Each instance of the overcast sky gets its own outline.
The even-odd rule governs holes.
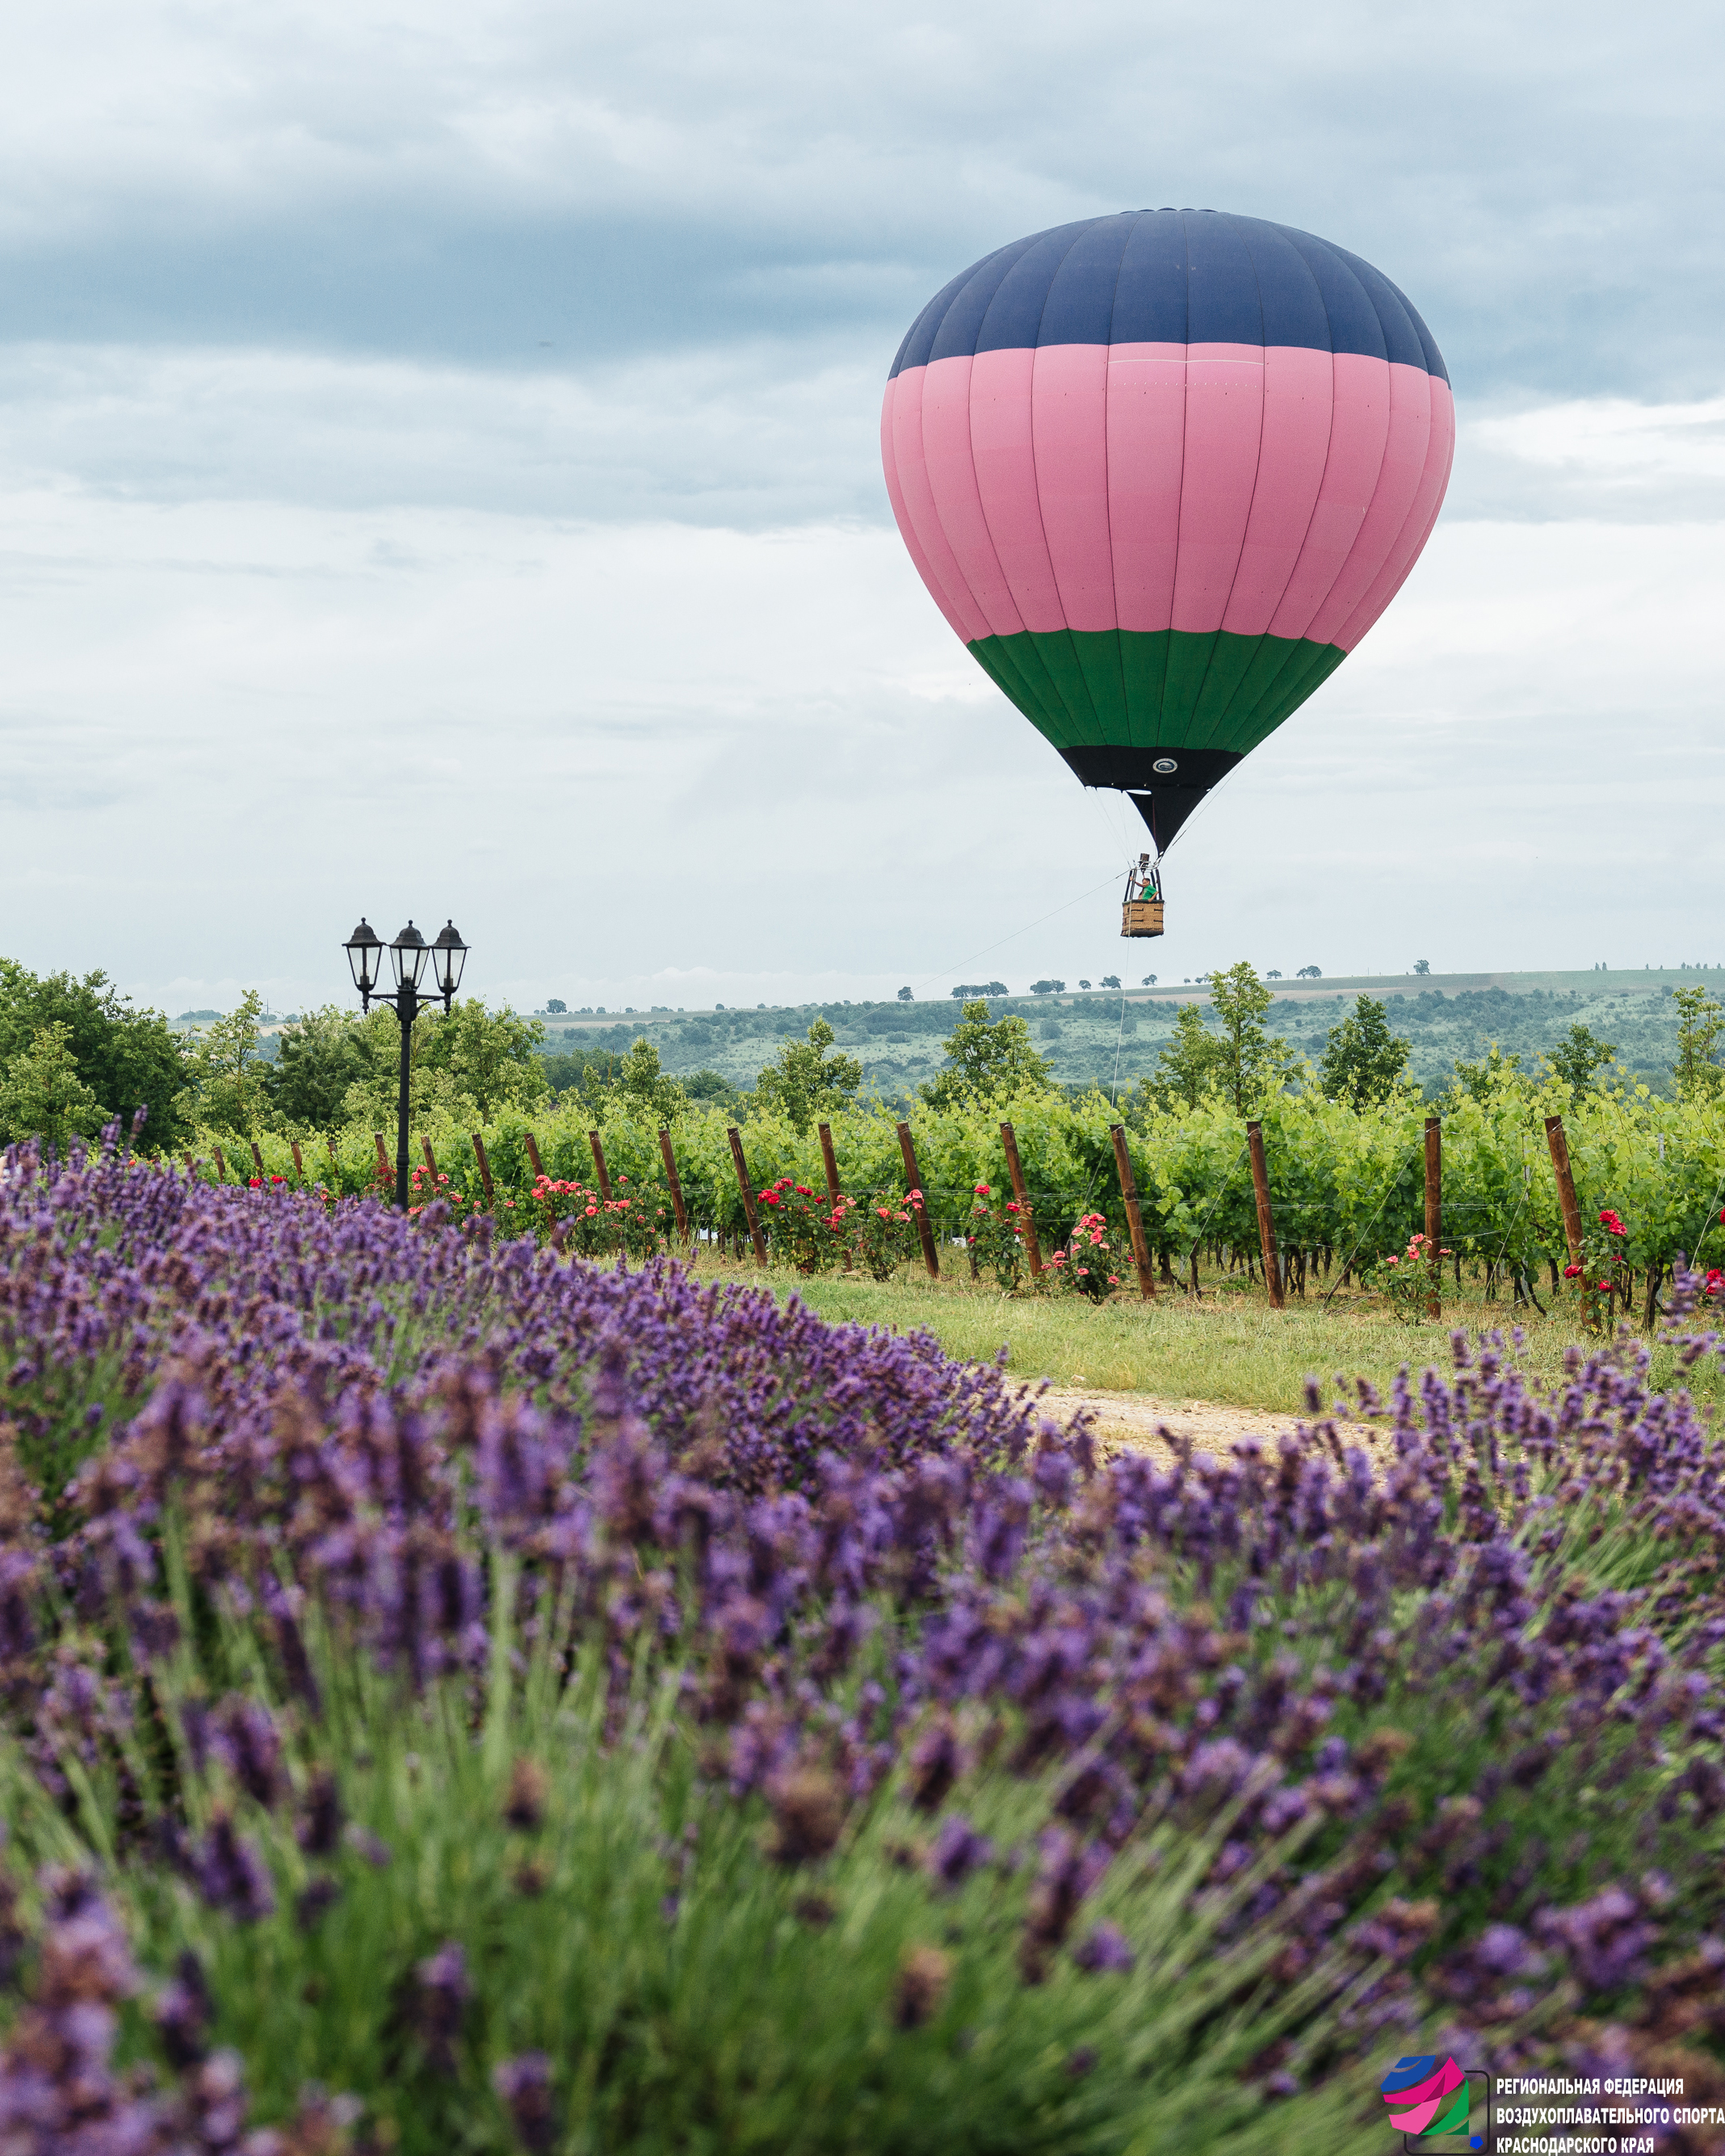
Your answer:
[[[469,983],[493,1002],[697,1005],[1157,970],[1165,982],[1235,959],[1334,972],[1716,960],[1725,755],[1717,633],[1725,562],[1721,27],[1711,8],[1092,5],[581,8],[62,0],[8,27],[0,93],[0,950],[39,968],[100,967],[172,1013],[261,987],[282,1009],[342,993],[341,941],[362,910],[382,932],[454,916],[473,947]],[[1461,415],[1455,480],[1425,557],[1359,651],[1209,803],[1168,860],[1169,936],[1123,947],[1112,901],[1137,827],[1116,796],[1086,794],[953,639],[891,526],[875,441],[884,375],[907,323],[944,280],[993,245],[1070,217],[1164,203],[1234,210],[1306,228],[1368,258],[1410,295],[1445,352]]]

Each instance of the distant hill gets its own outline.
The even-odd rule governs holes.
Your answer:
[[[1707,983],[1725,999],[1725,976],[1696,969],[1652,971],[1371,976],[1269,983],[1276,995],[1267,1023],[1301,1053],[1317,1060],[1327,1034],[1361,992],[1386,1001],[1393,1029],[1410,1041],[1412,1073],[1430,1086],[1445,1080],[1456,1060],[1481,1057],[1493,1043],[1531,1061],[1579,1022],[1618,1048],[1620,1060],[1656,1091],[1665,1090],[1676,1045],[1675,986]],[[786,1037],[800,1037],[817,1014],[827,1017],[842,1046],[862,1060],[866,1082],[890,1099],[906,1097],[944,1060],[940,1043],[957,1021],[957,1003],[946,998],[923,1002],[844,1003],[711,1011],[569,1014],[547,1024],[547,1052],[620,1051],[643,1034],[658,1047],[664,1069],[678,1075],[711,1068],[738,1086],[750,1086]],[[990,1010],[1022,1013],[1062,1084],[1128,1083],[1153,1069],[1182,1004],[1204,998],[1202,987],[1186,983],[1153,988],[991,998]]]

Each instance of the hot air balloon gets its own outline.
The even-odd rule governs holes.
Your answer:
[[[1441,355],[1418,313],[1383,274],[1347,250],[1290,228],[1222,213],[1166,208],[1101,217],[1053,228],[998,249],[949,282],[918,315],[893,362],[882,410],[882,460],[898,528],[932,596],[973,655],[1086,786],[1122,789],[1137,803],[1154,844],[1128,879],[1122,934],[1162,932],[1160,856],[1204,797],[1324,681],[1389,604],[1420,552],[1440,507],[1453,457],[1454,405]]]

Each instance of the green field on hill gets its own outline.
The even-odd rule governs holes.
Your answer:
[[[1676,986],[1712,983],[1712,968],[1643,971],[1365,976],[1275,983],[1267,1029],[1316,1062],[1328,1034],[1362,993],[1386,1001],[1392,1029],[1411,1043],[1410,1073],[1435,1094],[1459,1059],[1476,1060],[1495,1045],[1531,1064],[1578,1022],[1615,1045],[1627,1071],[1656,1092],[1666,1091],[1676,1039]],[[711,1069],[739,1087],[748,1087],[787,1036],[801,1036],[817,1015],[828,1019],[841,1047],[863,1062],[865,1083],[889,1099],[906,1097],[940,1067],[957,1006],[945,998],[912,1002],[843,1003],[691,1011],[581,1012],[548,1019],[546,1053],[620,1052],[644,1034],[658,1048],[665,1070],[675,1075]],[[1182,1004],[1203,999],[1203,987],[1189,983],[1084,992],[1073,983],[1066,993],[994,998],[990,1010],[1022,1013],[1060,1083],[1127,1086],[1153,1070]]]

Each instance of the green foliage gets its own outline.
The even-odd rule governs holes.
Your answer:
[[[967,1238],[976,1266],[988,1270],[1001,1290],[1010,1292],[1018,1287],[1024,1275],[1025,1261],[1024,1233],[1019,1204],[998,1187],[986,1183],[978,1183]]]
[[[1249,962],[1242,962],[1209,977],[1210,1004],[1222,1027],[1219,1083],[1240,1115],[1250,1113],[1268,1094],[1280,1091],[1293,1065],[1293,1053],[1285,1042],[1272,1040],[1261,1023],[1275,997]]]
[[[860,1060],[847,1055],[831,1053],[836,1036],[825,1018],[818,1018],[809,1025],[806,1042],[786,1041],[775,1062],[762,1070],[755,1090],[759,1104],[784,1115],[798,1135],[806,1134],[816,1120],[847,1104],[859,1092],[862,1074]]]
[[[936,1107],[1002,1105],[1024,1094],[1048,1091],[1052,1086],[1048,1060],[1038,1054],[1032,1045],[1027,1020],[1012,1014],[991,1023],[987,1002],[978,998],[963,1004],[960,1022],[943,1044],[948,1060],[945,1068],[920,1091],[925,1101]]]
[[[1197,1005],[1185,1004],[1177,1013],[1173,1040],[1161,1050],[1155,1070],[1143,1088],[1146,1096],[1164,1109],[1179,1103],[1195,1109],[1220,1084],[1224,1060],[1224,1045],[1209,1029]]]
[[[1716,1101],[1725,1085],[1725,1071],[1717,1060],[1719,1040],[1725,1029],[1725,1010],[1702,985],[1675,988],[1672,993],[1679,1013],[1678,1045],[1673,1074],[1678,1096],[1686,1101]]]
[[[688,1109],[690,1096],[680,1081],[661,1074],[659,1051],[645,1038],[637,1039],[622,1060],[614,1084],[614,1096],[624,1111],[649,1122],[656,1129],[676,1121]]]
[[[1703,1266],[1725,1263],[1725,1232],[1714,1192],[1725,1179],[1725,1131],[1716,1103],[1656,1100],[1645,1086],[1573,1096],[1555,1073],[1532,1074],[1501,1055],[1466,1075],[1443,1102],[1444,1243],[1492,1282],[1537,1280],[1568,1260],[1543,1117],[1562,1113],[1584,1214],[1615,1208],[1625,1224],[1624,1257],[1641,1297],[1679,1250]],[[1185,1270],[1194,1250],[1255,1252],[1258,1238],[1242,1117],[1228,1096],[1199,1081],[1189,1092],[1138,1087],[1119,1111],[1101,1091],[1022,1094],[1009,1106],[1040,1238],[1049,1253],[1064,1245],[1083,1213],[1103,1210],[1117,1250],[1127,1247],[1109,1127],[1125,1121],[1150,1247]],[[1361,1112],[1312,1086],[1269,1096],[1261,1105],[1272,1203],[1296,1299],[1309,1263],[1366,1269],[1423,1229],[1423,1101],[1408,1088]],[[510,1106],[484,1124],[459,1098],[433,1100],[414,1122],[469,1213],[484,1207],[471,1135],[481,1133],[494,1176],[497,1218],[516,1219],[534,1183],[525,1140],[531,1128],[551,1177],[585,1185],[593,1178],[588,1128],[599,1128],[614,1183],[658,1191],[663,1173],[655,1118],[630,1107],[619,1086],[595,1105],[578,1094],[526,1110]],[[939,1236],[969,1238],[977,1184],[1003,1185],[1006,1177],[998,1104],[917,1106],[915,1144],[929,1216]],[[733,1235],[745,1226],[727,1133],[732,1107],[692,1101],[675,1127],[675,1158],[691,1220],[701,1230]],[[845,1101],[828,1109],[841,1188],[861,1212],[904,1212],[906,1180],[891,1106]],[[797,1123],[774,1099],[757,1097],[738,1109],[751,1187],[759,1192],[783,1177],[824,1194],[825,1173],[813,1122]],[[306,1175],[339,1195],[376,1189],[375,1122],[359,1121],[336,1131],[333,1160],[321,1133],[303,1149]],[[258,1139],[270,1173],[295,1175],[286,1139],[264,1131]],[[894,1221],[887,1270],[916,1256],[914,1219]],[[1203,1043],[1205,1031],[1192,1011],[1180,1036]]]
[[[1590,1087],[1594,1071],[1609,1064],[1619,1053],[1615,1045],[1598,1040],[1585,1024],[1573,1024],[1548,1059],[1553,1070],[1573,1093],[1579,1094]]]
[[[0,1075],[0,1135],[8,1141],[37,1137],[58,1157],[64,1158],[74,1137],[93,1137],[104,1121],[94,1093],[80,1078],[71,1045],[71,1028],[60,1022],[38,1028],[26,1049],[14,1055]]]
[[[1391,1096],[1403,1081],[1410,1050],[1409,1042],[1391,1034],[1384,1003],[1362,994],[1356,998],[1354,1011],[1329,1032],[1320,1075],[1325,1092],[1361,1110]]]
[[[542,1022],[520,1017],[508,1007],[492,1014],[478,998],[470,998],[446,1015],[436,1008],[421,1010],[409,1030],[409,1115],[416,1124],[439,1116],[469,1124],[488,1122],[509,1111],[532,1109],[548,1099],[551,1088],[537,1046],[543,1038]],[[394,1128],[399,1092],[400,1024],[393,1008],[376,1009],[354,1028],[352,1039],[364,1059],[362,1075],[351,1085],[344,1099],[345,1119],[373,1131]]]
[[[622,1072],[624,1057],[617,1052],[586,1048],[572,1052],[542,1056],[552,1096],[559,1099],[569,1093],[578,1093],[584,1100],[594,1103],[602,1100]]]
[[[37,1034],[46,1027],[64,1026],[79,1080],[91,1092],[100,1111],[98,1123],[116,1117],[127,1127],[139,1106],[148,1111],[141,1144],[151,1151],[174,1148],[189,1127],[176,1105],[187,1081],[181,1045],[164,1014],[152,1009],[136,1009],[99,969],[80,979],[65,972],[39,978],[18,963],[0,958],[0,1074],[30,1050]]]
[[[1486,1055],[1475,1061],[1456,1060],[1450,1089],[1453,1095],[1486,1104],[1504,1095],[1531,1095],[1533,1081],[1522,1070],[1522,1057],[1518,1052],[1505,1054],[1494,1041]]]
[[[280,1123],[297,1132],[326,1130],[341,1120],[348,1088],[369,1075],[372,1060],[357,1015],[334,1005],[311,1011],[281,1031],[276,1057],[267,1070],[263,1082],[271,1109]]]
[[[1419,1324],[1428,1316],[1435,1300],[1440,1298],[1442,1282],[1442,1259],[1450,1252],[1430,1241],[1422,1231],[1411,1236],[1404,1250],[1388,1253],[1365,1274],[1364,1285],[1382,1296],[1399,1317],[1409,1324]]]
[[[187,1086],[178,1102],[182,1113],[203,1127],[223,1135],[254,1138],[270,1122],[267,1064],[263,1055],[257,1028],[265,1007],[259,993],[248,990],[237,1009],[204,1029],[194,1040],[186,1056]]]
[[[424,1060],[430,1070],[446,1074],[456,1094],[472,1102],[480,1116],[487,1120],[506,1107],[526,1109],[545,1100],[550,1089],[538,1049],[545,1036],[542,1021],[517,1016],[508,1005],[494,1014],[476,997],[456,1004],[447,1015],[437,1012],[418,1023],[429,1024]]]
[[[728,1113],[747,1097],[721,1074],[710,1069],[704,1069],[679,1081],[691,1101],[716,1106]]]

